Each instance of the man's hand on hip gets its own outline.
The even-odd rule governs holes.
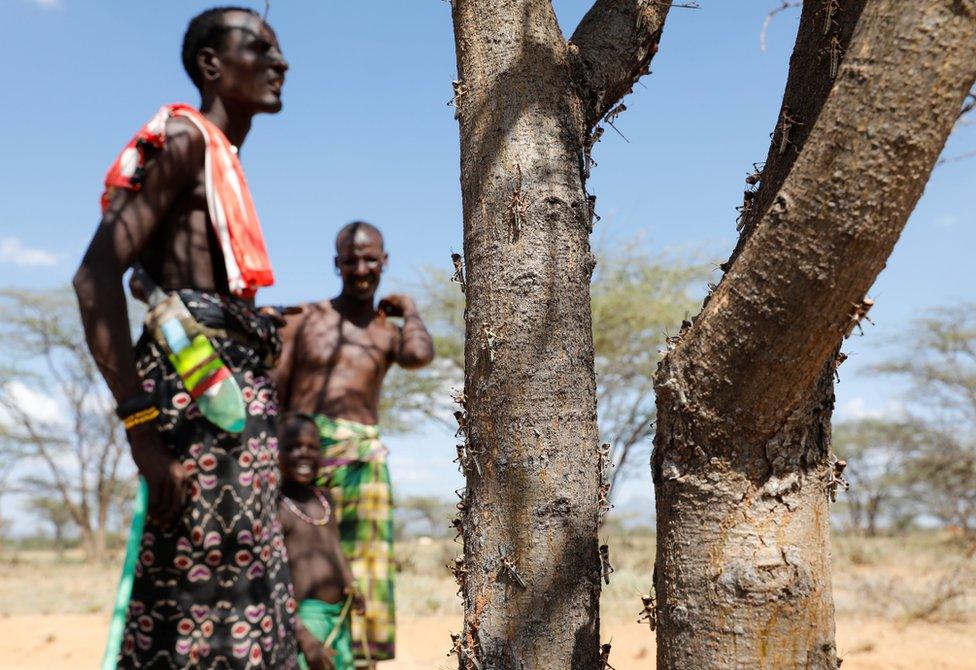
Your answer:
[[[179,519],[185,502],[189,486],[189,476],[182,464],[166,448],[155,425],[147,424],[133,428],[127,432],[133,456],[140,473],[146,480],[149,496],[148,513],[151,518],[163,527],[171,525]]]

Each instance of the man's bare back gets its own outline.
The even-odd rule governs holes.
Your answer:
[[[382,239],[378,231],[367,224],[354,224],[343,229],[337,240],[336,265],[343,280],[343,292],[334,299],[306,305],[302,313],[289,319],[283,334],[284,348],[276,373],[281,403],[287,410],[317,414],[372,425],[378,422],[380,392],[385,375],[393,363],[409,368],[422,367],[431,361],[434,353],[431,339],[412,300],[406,295],[389,295],[374,307],[374,297],[386,259]],[[404,317],[403,327],[395,325],[387,316]]]

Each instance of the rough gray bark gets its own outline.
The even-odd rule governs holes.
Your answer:
[[[588,241],[593,205],[585,190],[590,134],[595,122],[631,85],[652,55],[668,6],[639,0],[599,0],[569,44],[560,32],[550,0],[454,0],[453,11],[459,79],[455,84],[455,104],[460,124],[466,277],[465,410],[467,488],[460,503],[465,563],[458,566],[465,609],[464,629],[455,646],[461,668],[558,670],[599,668],[599,618],[600,568],[597,537],[600,487],[589,291],[593,260]]]
[[[915,205],[976,74],[976,2],[956,0],[833,2],[806,0],[785,100],[795,124],[785,134],[781,115],[760,192],[752,199],[755,209],[744,216],[744,234],[723,279],[692,326],[663,361],[657,375],[658,419],[654,458],[659,536],[655,582],[659,623],[658,668],[837,668],[830,583],[827,500],[831,482],[829,421],[833,400],[831,378],[837,349]],[[821,68],[830,69],[832,37],[845,51],[831,86],[811,73],[812,53],[825,53]],[[839,6],[836,23],[824,30],[825,10]],[[845,31],[854,28],[845,49]]]

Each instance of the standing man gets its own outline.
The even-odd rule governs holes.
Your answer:
[[[183,41],[183,65],[201,94],[200,111],[185,105],[166,105],[133,139],[107,173],[102,219],[73,281],[90,350],[119,406],[134,460],[149,489],[149,517],[144,530],[118,663],[119,668],[293,668],[297,658],[292,620],[295,607],[277,514],[278,479],[275,428],[275,391],[265,369],[279,349],[275,314],[252,307],[256,290],[273,282],[260,228],[237,155],[256,114],[279,112],[286,65],[273,30],[253,10],[217,7],[192,19]],[[178,294],[238,383],[247,409],[242,433],[228,433],[208,421],[194,402],[205,384],[188,389],[173,369],[166,344],[147,331],[133,347],[122,281],[124,271],[137,262],[164,291]]]
[[[320,433],[324,457],[323,480],[334,498],[343,548],[366,603],[365,617],[353,619],[353,650],[359,667],[371,667],[373,661],[393,659],[395,651],[395,625],[392,502],[386,450],[379,441],[378,418],[381,386],[386,373],[394,362],[408,369],[424,367],[434,358],[433,343],[412,299],[404,295],[392,295],[373,303],[388,258],[380,231],[366,222],[354,222],[341,229],[337,236],[335,266],[342,280],[342,291],[336,298],[305,306],[301,315],[290,320],[284,335],[284,348],[275,375],[285,409],[314,415]],[[389,321],[388,317],[403,317],[402,328]]]

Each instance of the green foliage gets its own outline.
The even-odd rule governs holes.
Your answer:
[[[410,371],[394,366],[385,381],[381,402],[381,423],[386,432],[408,432],[427,420],[453,431],[454,422],[450,396],[452,389],[463,387],[464,345],[464,297],[458,285],[450,282],[448,274],[428,267],[419,285],[416,298],[420,312],[432,336],[436,355],[432,364],[420,370]]]
[[[914,438],[914,428],[908,423],[871,418],[837,424],[833,432],[833,448],[838,457],[848,462],[844,475],[850,487],[838,500],[842,508],[846,508],[849,521],[849,530],[871,536],[877,535],[883,523],[891,527],[909,523],[918,512],[910,496],[911,480],[906,471],[911,451],[910,445]]]
[[[611,443],[615,477],[622,476],[633,463],[647,464],[643,455],[649,452],[656,415],[654,403],[653,376],[667,336],[676,333],[682,320],[699,311],[700,301],[691,296],[692,287],[704,285],[710,275],[707,264],[671,255],[649,253],[636,239],[621,245],[596,249],[597,263],[591,289],[591,296],[599,424],[603,441]]]

